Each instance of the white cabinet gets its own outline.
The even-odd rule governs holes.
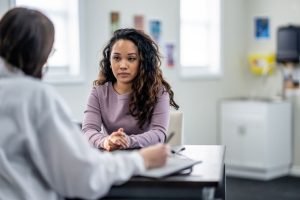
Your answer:
[[[226,164],[226,171],[228,175],[266,180],[276,177],[284,175],[289,173],[291,162],[291,129],[292,125],[291,114],[291,106],[289,102],[256,101],[252,100],[225,100],[221,102],[220,111],[220,121],[221,143],[226,146],[225,162]]]

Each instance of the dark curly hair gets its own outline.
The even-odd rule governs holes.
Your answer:
[[[120,29],[115,31],[113,36],[105,47],[102,53],[103,58],[100,62],[100,70],[98,79],[94,81],[94,85],[102,85],[107,82],[115,83],[116,79],[113,74],[110,61],[111,51],[114,44],[119,40],[128,40],[133,42],[136,46],[138,50],[140,58],[140,64],[137,76],[134,78],[132,85],[132,92],[129,104],[129,111],[131,115],[135,117],[138,121],[140,128],[142,128],[145,123],[150,123],[152,118],[153,111],[158,99],[159,92],[163,87],[163,92],[168,92],[170,99],[170,105],[174,107],[177,111],[179,107],[174,100],[174,94],[169,84],[164,79],[160,68],[161,64],[160,55],[157,44],[148,35],[141,31],[134,29]]]

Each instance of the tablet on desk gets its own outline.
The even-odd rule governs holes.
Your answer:
[[[175,174],[177,174],[187,169],[191,168],[195,165],[199,163],[201,163],[201,161],[198,161],[187,158],[183,158],[179,156],[174,155],[169,157],[168,157],[166,165],[160,168],[156,168],[147,170],[143,173],[139,174],[139,176],[153,178],[161,178]]]

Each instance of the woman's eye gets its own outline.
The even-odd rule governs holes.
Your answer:
[[[115,57],[114,55],[113,60],[118,61],[120,60],[120,57],[116,56]]]
[[[130,61],[135,61],[137,59],[134,57],[132,57],[127,59]]]

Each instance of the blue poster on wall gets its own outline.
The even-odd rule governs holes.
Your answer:
[[[161,32],[161,22],[157,20],[153,20],[151,21],[150,22],[150,33],[154,40],[158,43],[159,43]]]
[[[269,39],[270,37],[270,31],[269,22],[269,18],[265,17],[259,17],[255,18],[255,38],[258,39]]]

